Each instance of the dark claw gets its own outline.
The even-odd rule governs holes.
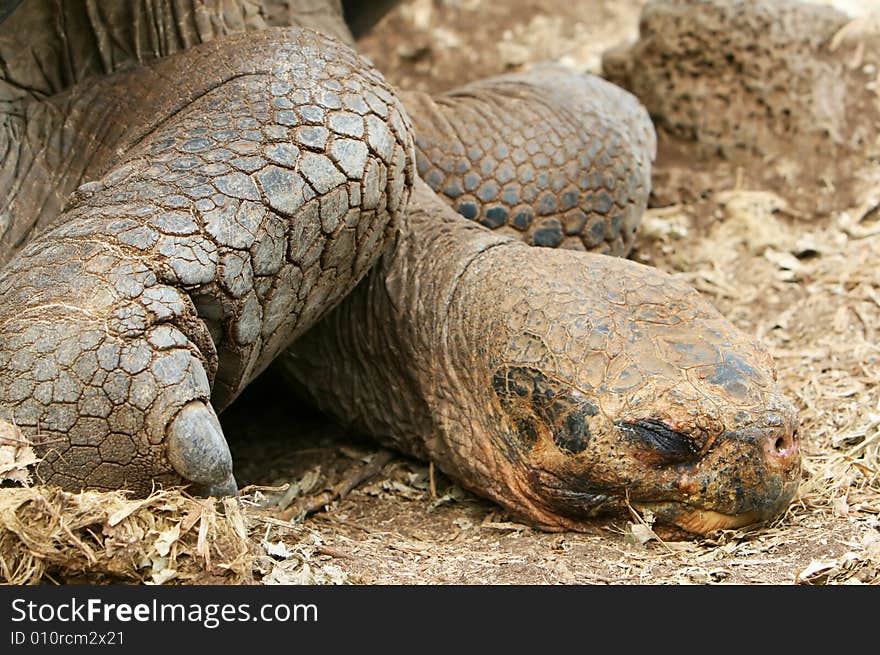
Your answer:
[[[237,495],[237,485],[232,473],[232,458],[217,417],[210,406],[200,401],[192,401],[181,410],[169,425],[167,442],[168,458],[175,470],[184,478],[193,483],[193,491],[200,495],[221,497]]]

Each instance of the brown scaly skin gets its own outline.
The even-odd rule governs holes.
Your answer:
[[[794,412],[775,389],[768,357],[688,288],[652,269],[597,255],[531,248],[455,215],[421,182],[407,211],[414,171],[408,120],[378,75],[340,43],[310,32],[255,28],[256,34],[223,36],[162,59],[101,79],[87,78],[50,99],[16,99],[29,109],[50,106],[65,121],[40,120],[50,139],[69,129],[65,153],[83,151],[89,168],[73,170],[27,152],[51,174],[57,199],[85,180],[53,223],[52,199],[32,178],[6,210],[18,241],[29,242],[0,268],[0,416],[44,437],[42,477],[61,486],[148,489],[152,483],[191,481],[204,493],[234,493],[231,461],[216,415],[247,383],[346,294],[387,246],[387,254],[355,292],[286,354],[284,367],[325,410],[416,456],[430,457],[458,481],[547,529],[583,528],[588,517],[632,503],[695,533],[740,525],[778,515],[793,494],[798,468]],[[482,146],[464,153],[482,182],[512,183],[507,164],[532,162],[536,182],[524,178],[516,207],[527,204],[538,227],[520,231],[533,244],[564,229],[559,245],[624,253],[647,196],[653,135],[646,115],[630,97],[599,81],[555,70],[475,85],[435,101],[412,96],[424,171],[443,168],[444,147]],[[521,234],[508,205],[510,225],[497,223],[499,200],[481,192],[478,216],[507,233]],[[6,159],[3,172],[20,170]]]

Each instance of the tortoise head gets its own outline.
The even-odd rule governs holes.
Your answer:
[[[494,451],[503,453],[507,484],[495,497],[515,511],[546,527],[578,528],[587,517],[609,512],[626,512],[628,506],[651,511],[658,520],[699,534],[768,520],[784,511],[796,491],[800,468],[796,411],[777,389],[772,362],[762,347],[718,314],[694,289],[653,268],[606,256],[535,249],[516,258],[516,272],[507,270],[499,257],[488,266],[508,280],[542,280],[542,284],[513,284],[482,324],[495,338],[489,351],[490,425],[485,428]]]

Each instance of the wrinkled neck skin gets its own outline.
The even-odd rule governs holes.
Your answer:
[[[419,179],[414,189],[405,223],[379,264],[343,303],[280,357],[280,370],[323,411],[339,419],[344,425],[360,430],[407,454],[431,461],[463,486],[504,505],[546,528],[568,527],[535,506],[526,469],[510,461],[510,449],[496,438],[501,421],[497,399],[493,399],[491,381],[497,337],[491,333],[500,315],[496,303],[520,290],[500,288],[504,280],[486,286],[487,268],[509,261],[516,267],[517,254],[527,258],[551,254],[550,250],[534,249],[508,237],[500,236],[455,214]]]
[[[458,286],[472,262],[490,249],[508,247],[515,242],[463,219],[451,211],[421,180],[417,180],[403,225],[377,265],[344,302],[281,356],[281,370],[309,395],[322,410],[408,454],[434,460],[447,470],[457,470],[459,459],[485,459],[477,436],[482,432],[464,413],[472,403],[463,401],[457,390],[468,388],[468,382],[459,379],[472,368],[474,363],[456,355],[465,352],[457,343],[463,336],[455,310]],[[484,484],[492,484],[492,472],[487,469]]]
[[[772,364],[766,353],[713,309],[696,291],[655,269],[617,258],[529,247],[496,235],[456,216],[419,182],[396,244],[358,289],[284,356],[281,363],[324,411],[414,456],[430,459],[460,484],[498,502],[532,524],[549,530],[586,529],[593,515],[627,512],[627,504],[653,513],[660,520],[699,534],[765,520],[781,513],[795,492],[799,471],[795,411],[775,386]]]

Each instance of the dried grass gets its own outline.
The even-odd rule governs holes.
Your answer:
[[[7,584],[33,584],[41,582],[150,583],[182,582],[235,584],[252,582],[252,549],[247,530],[248,518],[237,500],[214,501],[193,498],[178,490],[158,490],[145,499],[132,499],[122,492],[85,492],[74,494],[49,486],[0,489],[0,578]]]

